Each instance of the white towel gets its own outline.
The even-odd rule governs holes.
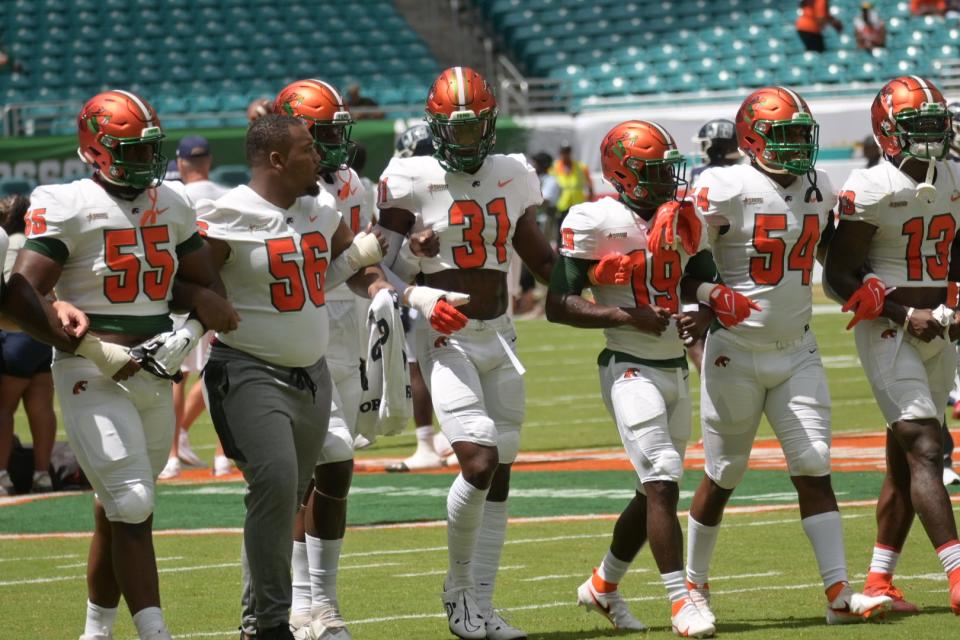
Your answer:
[[[412,396],[410,378],[404,346],[404,335],[398,299],[393,292],[382,290],[372,299],[367,317],[368,338],[362,385],[361,403],[356,430],[372,442],[378,435],[393,435],[402,431],[412,417]]]

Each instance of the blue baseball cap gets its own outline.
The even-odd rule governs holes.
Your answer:
[[[168,163],[166,172],[165,176],[165,180],[180,180],[181,178],[178,167],[176,159],[171,159]]]
[[[177,149],[176,156],[179,158],[192,158],[210,156],[210,148],[208,140],[201,136],[188,136],[180,140]]]

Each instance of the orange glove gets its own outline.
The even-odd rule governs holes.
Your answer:
[[[842,307],[842,312],[853,311],[854,316],[845,328],[849,330],[862,320],[873,320],[880,316],[883,310],[886,292],[884,283],[878,278],[870,277],[856,290]]]
[[[951,281],[947,282],[947,295],[945,305],[952,309],[957,309],[960,305],[960,283]]]
[[[608,285],[624,285],[630,283],[634,266],[629,256],[618,253],[613,253],[603,256],[597,264],[592,267],[589,273],[590,280],[593,284]]]
[[[693,202],[688,200],[665,202],[659,206],[655,214],[652,226],[648,229],[648,245],[652,254],[657,257],[665,250],[682,248],[687,255],[694,256],[700,249],[700,243],[702,232],[702,222],[696,213]]]
[[[429,319],[431,326],[437,331],[444,334],[449,335],[464,328],[468,321],[467,317],[444,299],[438,299],[435,305]]]
[[[752,310],[760,311],[761,307],[749,298],[724,285],[720,284],[714,286],[709,295],[709,303],[718,321],[725,327],[732,327],[740,323],[750,316]]]

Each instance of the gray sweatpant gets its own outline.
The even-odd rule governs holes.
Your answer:
[[[203,375],[211,418],[227,456],[235,460],[247,483],[245,499],[246,511],[242,552],[243,566],[242,627],[248,634],[287,623],[291,604],[291,554],[294,517],[320,454],[328,426],[331,404],[331,381],[325,358],[306,368],[291,368],[274,365],[221,344],[214,344]]]

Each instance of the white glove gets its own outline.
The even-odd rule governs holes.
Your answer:
[[[932,316],[945,328],[949,327],[953,319],[955,313],[953,309],[941,304],[932,311]]]
[[[404,292],[402,302],[407,306],[415,309],[426,318],[430,318],[437,302],[442,299],[446,300],[450,305],[456,307],[469,303],[471,295],[458,292],[452,292],[425,286],[410,286]]]
[[[87,333],[75,349],[74,353],[93,362],[104,375],[111,378],[133,359],[128,349],[121,345],[101,341],[98,337]]]
[[[365,232],[360,232],[355,235],[352,243],[345,251],[347,262],[352,271],[356,271],[364,267],[376,264],[383,258],[383,254],[381,250],[379,239],[373,234]]]
[[[195,319],[188,319],[184,326],[175,331],[161,333],[134,347],[131,351],[131,355],[140,365],[144,369],[155,376],[177,380],[180,376],[180,368],[183,361],[197,344],[204,333],[204,329],[201,323]]]

